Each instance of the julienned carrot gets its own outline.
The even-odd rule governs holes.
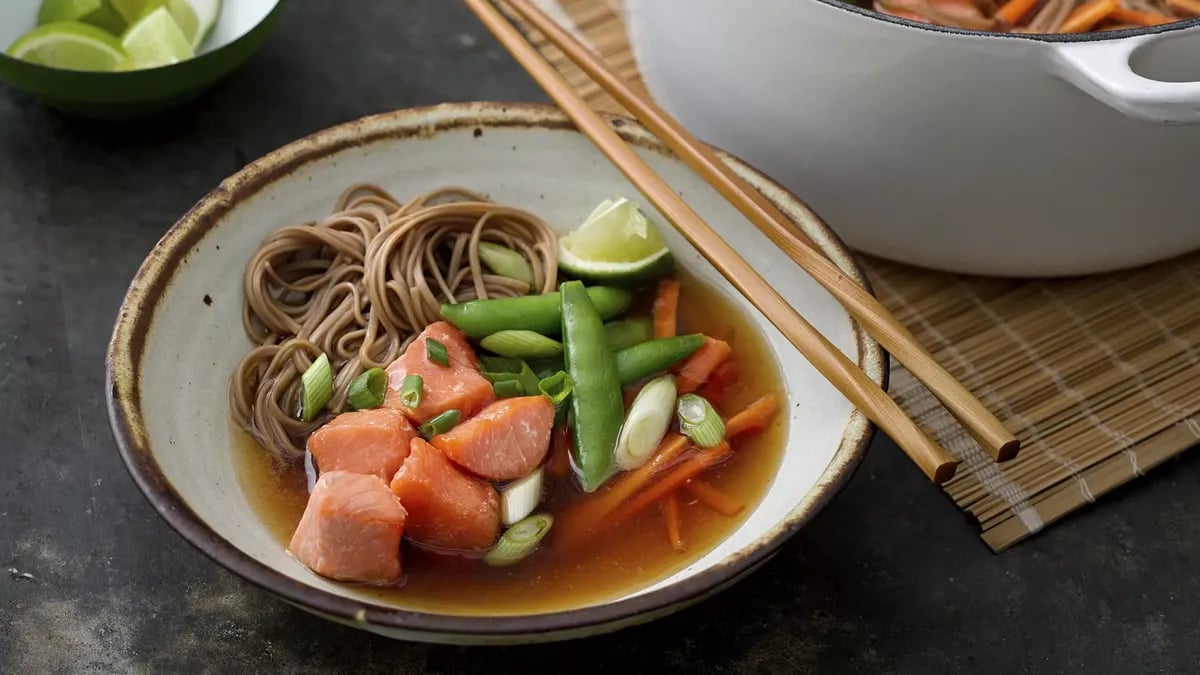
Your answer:
[[[1079,6],[1068,15],[1058,32],[1063,33],[1080,33],[1089,31],[1098,23],[1107,17],[1120,6],[1120,0],[1095,0]]]
[[[1038,0],[1009,0],[996,12],[996,18],[1010,25],[1016,25],[1035,4],[1037,4]]]
[[[684,488],[694,496],[702,503],[725,516],[732,517],[740,513],[744,507],[743,503],[697,477],[690,480],[684,484]]]
[[[593,534],[593,529],[624,502],[650,482],[652,478],[666,467],[670,466],[689,445],[687,437],[677,433],[669,433],[660,444],[654,456],[645,464],[611,483],[605,488],[582,502],[574,509],[564,515],[559,526],[555,528],[559,533],[558,538],[567,546],[586,540]]]
[[[703,384],[713,372],[730,354],[732,350],[728,343],[709,337],[704,344],[685,361],[679,368],[677,375],[677,386],[679,394],[692,393]]]
[[[666,278],[658,283],[652,311],[653,319],[653,332],[655,339],[676,336],[677,328],[678,303],[680,294],[680,282]]]
[[[1196,0],[1167,0],[1168,6],[1178,11],[1193,15],[1200,15],[1200,1]]]
[[[549,455],[546,465],[546,470],[550,475],[560,477],[564,476],[570,471],[569,450],[571,443],[570,429],[566,424],[556,427],[552,430]]]
[[[740,375],[736,359],[728,358],[719,365],[710,375],[697,392],[719,408],[721,400],[727,389],[739,379]]]
[[[1175,19],[1159,13],[1153,12],[1141,11],[1119,7],[1112,11],[1110,16],[1113,20],[1121,22],[1125,24],[1134,24],[1142,26],[1152,26],[1173,22]]]
[[[663,513],[666,523],[666,527],[669,541],[673,549],[679,552],[687,550],[682,535],[682,526],[680,514],[678,497],[673,493],[665,498],[663,502]]]
[[[763,428],[776,413],[779,407],[779,401],[777,395],[769,394],[754,401],[741,411],[728,418],[725,422],[726,432],[726,438],[731,438],[747,431]]]
[[[732,452],[728,443],[724,442],[714,448],[698,452],[682,462],[660,480],[630,499],[612,512],[605,522],[609,526],[614,526],[636,515],[649,506],[675,491],[687,481],[727,458]]]

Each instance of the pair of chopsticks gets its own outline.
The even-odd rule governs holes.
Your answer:
[[[881,388],[811,325],[791,306],[645,163],[540,54],[490,0],[465,0],[466,4],[576,125],[642,193],[658,211],[830,381],[842,394],[897,443],[931,480],[941,484],[952,478],[959,462],[917,426]],[[789,257],[832,294],[867,331],[933,393],[997,462],[1014,458],[1021,444],[973,395],[918,344],[916,340],[880,302],[847,277],[808,238],[790,226],[786,217],[656,104],[636,93],[600,59],[528,0],[504,0],[511,12],[539,31],[731,203]]]

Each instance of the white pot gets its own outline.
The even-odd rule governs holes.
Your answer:
[[[750,161],[808,201],[851,246],[868,253],[913,264],[959,272],[1016,276],[1075,275],[1144,264],[1200,248],[1200,171],[1200,38],[1195,20],[1156,29],[1046,38],[955,31],[886,17],[830,0],[625,0],[637,62],[655,98],[698,136]]]

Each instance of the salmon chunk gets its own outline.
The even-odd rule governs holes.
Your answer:
[[[339,471],[329,471],[321,474],[310,496],[304,513],[288,547],[289,553],[316,573],[335,580],[387,585],[398,583],[402,577],[400,545],[406,522],[407,512],[385,481],[376,476]]]
[[[498,535],[500,526],[499,502],[496,490],[489,484],[467,475],[454,466],[440,451],[419,437],[411,441],[410,454],[392,480],[391,489],[409,513],[406,534],[414,542],[436,548],[463,551],[481,551],[490,548]]]
[[[341,414],[311,435],[306,445],[320,472],[345,471],[362,474],[374,474],[387,481],[393,476],[408,455],[411,441],[417,434],[409,420],[401,412],[388,408],[379,408]]]
[[[445,433],[433,437],[430,442],[456,464],[481,477],[492,480],[508,480],[523,477],[540,465],[548,451],[555,414],[554,406],[547,397],[539,395],[504,399],[490,404],[475,416],[457,425]]]
[[[492,384],[479,373],[474,353],[463,334],[447,322],[438,322],[428,326],[408,348],[405,353],[388,367],[388,388],[384,406],[398,410],[415,422],[421,423],[449,409],[458,409],[464,419],[494,400]],[[409,374],[421,375],[423,382],[421,402],[415,409],[404,406],[400,398],[404,379]],[[426,341],[431,338],[440,342],[446,347],[449,365],[443,366],[428,359]]]

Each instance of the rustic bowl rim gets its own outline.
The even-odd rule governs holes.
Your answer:
[[[229,211],[267,185],[285,179],[304,164],[352,147],[464,129],[515,128],[560,130],[578,133],[563,113],[548,105],[529,103],[480,102],[444,104],[378,114],[322,130],[280,148],[249,164],[205,196],[168,230],[145,259],[131,283],[118,314],[106,360],[106,397],[110,422],[118,450],[130,474],[155,510],[187,541],[223,567],[295,604],[349,623],[421,633],[447,633],[466,636],[504,636],[563,631],[619,622],[696,600],[761,563],[815,515],[842,488],[860,462],[874,434],[874,426],[858,411],[852,412],[837,451],[815,485],[788,515],[743,548],[698,574],[657,590],[592,606],[537,614],[490,616],[442,614],[408,610],[343,597],[293,579],[252,558],[215,532],[189,506],[159,468],[142,418],[140,388],[141,362],[157,305],[171,285],[176,267]],[[816,241],[851,279],[871,290],[866,277],[848,250],[822,220],[793,195],[749,165],[725,153],[719,154],[789,217],[807,219],[816,230]],[[887,355],[879,345],[851,322],[858,347],[858,365],[875,381],[887,387]],[[629,118],[608,115],[609,123],[626,141],[665,155],[671,154],[649,132]]]

